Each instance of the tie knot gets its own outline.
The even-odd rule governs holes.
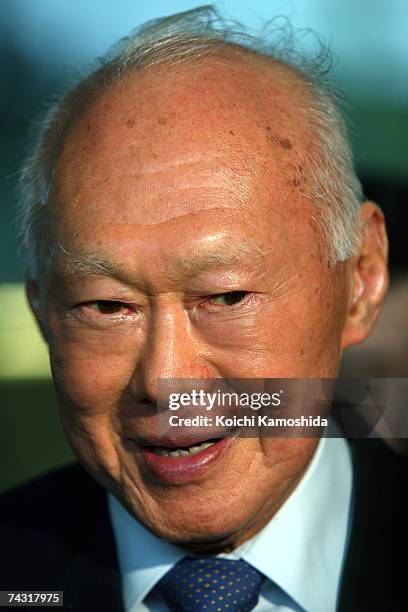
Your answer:
[[[257,604],[260,590],[264,576],[244,561],[210,557],[186,557],[169,571],[158,584],[156,588],[171,611],[184,612],[246,612],[252,610]]]

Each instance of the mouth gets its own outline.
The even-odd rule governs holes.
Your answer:
[[[147,475],[164,484],[182,484],[195,481],[204,477],[221,459],[238,436],[238,431],[234,431],[221,438],[193,441],[189,440],[188,444],[183,444],[181,440],[177,440],[177,447],[174,442],[161,440],[161,446],[150,443],[142,443],[132,440],[132,444],[141,462],[141,468]]]
[[[214,439],[215,440],[210,440],[199,443],[196,443],[186,447],[181,447],[172,449],[161,446],[154,447],[152,450],[155,455],[162,456],[178,457],[183,456],[195,455],[206,449],[210,447],[218,441]]]

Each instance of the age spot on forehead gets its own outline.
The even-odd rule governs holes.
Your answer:
[[[285,150],[291,150],[293,149],[293,145],[290,139],[288,138],[283,138],[280,136],[273,134],[268,134],[268,138],[276,145],[277,145]],[[267,131],[269,132],[271,128],[267,125]]]
[[[279,140],[279,143],[281,147],[287,150],[289,150],[293,148],[293,146],[289,138],[284,138]]]

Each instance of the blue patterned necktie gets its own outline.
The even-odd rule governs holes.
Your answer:
[[[213,557],[186,557],[169,571],[161,580],[155,589],[161,596],[171,612],[247,612],[253,609],[257,604],[260,590],[264,577],[261,573],[245,562]]]

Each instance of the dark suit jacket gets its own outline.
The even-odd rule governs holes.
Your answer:
[[[73,465],[50,474],[4,495],[0,499],[0,590],[64,590],[64,608],[81,612],[121,612],[123,608],[115,545],[107,510],[106,493],[79,465]],[[387,450],[383,443],[375,440],[357,440],[351,443],[353,456],[355,486],[354,493],[354,513],[338,608],[339,612],[399,612],[408,610],[408,505],[407,501],[408,461]]]

